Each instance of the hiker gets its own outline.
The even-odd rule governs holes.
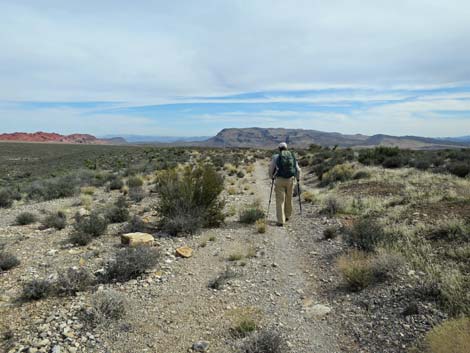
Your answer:
[[[287,144],[283,142],[279,144],[279,154],[275,154],[272,159],[269,169],[269,174],[272,179],[276,178],[274,182],[275,188],[277,223],[278,226],[283,226],[286,221],[292,216],[294,176],[299,183],[300,179],[300,172],[301,172],[296,159],[293,153],[287,149]]]

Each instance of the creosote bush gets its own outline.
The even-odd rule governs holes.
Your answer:
[[[75,232],[89,235],[93,237],[97,237],[101,235],[106,232],[108,226],[108,222],[106,218],[97,212],[93,212],[89,215],[76,217],[76,223],[74,224],[74,228]]]
[[[323,231],[323,235],[324,239],[328,240],[329,239],[336,239],[339,234],[339,228],[336,226],[329,226]]]
[[[224,202],[219,198],[223,188],[223,179],[211,165],[199,165],[195,167],[187,166],[183,172],[179,173],[174,169],[160,173],[157,178],[156,191],[160,200],[157,209],[161,215],[160,228],[173,236],[180,234],[192,234],[198,231],[202,227],[218,226],[223,222],[224,218],[223,210]]]
[[[160,253],[155,248],[143,246],[132,248],[125,248],[117,252],[115,258],[107,264],[105,272],[101,277],[101,282],[125,282],[135,278],[143,274],[147,270],[155,266],[158,262]]]
[[[117,176],[113,176],[109,183],[109,189],[112,190],[119,190],[124,187],[124,183],[121,178]]]
[[[65,177],[60,177],[46,180],[33,182],[27,190],[27,194],[29,199],[38,200],[51,200],[60,198],[71,197],[77,194],[79,190],[79,181],[77,177],[71,176],[63,176]]]
[[[36,222],[37,218],[35,214],[28,212],[21,212],[16,218],[15,223],[18,225],[28,225],[32,223]]]
[[[330,196],[331,197],[326,198],[323,203],[323,207],[321,211],[321,213],[325,214],[331,217],[342,211],[344,207],[341,201],[334,197]]]
[[[43,227],[47,229],[48,228],[54,228],[58,230],[64,229],[66,227],[67,223],[67,218],[64,212],[60,211],[57,211],[57,212],[49,214],[50,215],[46,216],[42,222]]]

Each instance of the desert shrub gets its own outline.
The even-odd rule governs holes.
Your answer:
[[[465,177],[470,174],[470,163],[458,162],[453,162],[455,163],[451,163],[447,166],[447,170],[452,174],[461,177]]]
[[[266,220],[264,219],[259,219],[257,220],[256,220],[255,224],[257,232],[262,234],[265,233],[266,233]]]
[[[446,221],[439,224],[433,228],[432,228],[427,236],[429,239],[436,240],[457,241],[461,241],[465,242],[470,240],[470,224],[467,223],[459,219],[451,219]]]
[[[373,283],[374,278],[369,255],[361,251],[353,250],[339,258],[337,262],[337,266],[343,277],[349,289],[353,291],[359,291],[367,287]]]
[[[107,219],[98,213],[93,211],[90,215],[86,215],[81,217],[76,217],[76,222],[74,225],[74,229],[76,233],[85,234],[89,235],[92,237],[97,237],[103,234],[107,230],[108,224]]]
[[[213,280],[209,282],[209,288],[218,290],[222,289],[227,282],[231,279],[237,277],[237,273],[230,268],[228,266],[225,271],[218,276]]]
[[[16,218],[15,223],[18,225],[27,225],[36,222],[37,218],[35,214],[28,212],[21,212]]]
[[[131,188],[142,187],[143,185],[143,181],[140,177],[134,176],[130,177],[129,177],[127,181],[127,185],[131,190]]]
[[[331,196],[327,198],[326,198],[323,203],[323,208],[321,209],[321,213],[329,216],[332,217],[343,210],[344,208],[342,202],[338,199],[332,196]]]
[[[94,282],[94,277],[89,271],[84,268],[80,268],[70,267],[66,271],[59,273],[57,280],[54,285],[54,290],[56,294],[61,295],[74,295],[78,292],[83,291],[90,287]]]
[[[389,156],[391,157],[386,157],[382,163],[382,166],[385,168],[393,169],[402,167],[405,164],[403,160],[400,156]]]
[[[134,215],[129,221],[125,228],[125,232],[129,233],[140,232],[144,232],[147,228],[146,224],[144,222],[140,216]]]
[[[271,330],[263,330],[254,334],[245,342],[241,348],[240,353],[280,353],[287,352],[286,345],[282,337],[278,332]]]
[[[112,190],[120,190],[122,187],[123,189],[124,184],[121,178],[117,176],[113,176],[111,180],[109,182],[109,189]]]
[[[152,268],[158,263],[159,257],[159,252],[154,248],[143,246],[132,248],[125,248],[117,252],[114,260],[108,263],[105,271],[101,279],[104,282],[111,282],[115,281],[120,282],[125,282],[141,275],[147,270]]]
[[[231,312],[231,316],[232,326],[230,330],[232,335],[237,338],[241,338],[245,337],[254,332],[258,329],[261,318],[261,314],[259,310],[253,307],[243,307],[234,310]]]
[[[438,290],[438,299],[443,308],[450,314],[455,316],[464,314],[466,315],[470,315],[470,281],[468,276],[466,276],[457,270],[452,270],[448,271],[445,271],[441,274],[437,288]]]
[[[27,191],[28,198],[35,200],[51,200],[60,198],[71,197],[77,194],[79,189],[79,180],[72,176],[65,176],[63,177],[55,178],[42,181],[37,181],[31,184]]]
[[[370,264],[375,281],[379,282],[388,280],[395,274],[397,274],[404,266],[405,261],[403,257],[396,253],[387,251],[381,248],[371,259]]]
[[[340,164],[335,166],[327,172],[323,174],[321,181],[321,186],[325,186],[330,185],[336,182],[342,182],[346,181],[351,180],[354,174],[354,166],[347,164]]]
[[[438,326],[435,327],[427,333],[424,340],[424,344],[419,348],[419,352],[424,353],[467,353],[470,345],[470,318],[461,317],[463,318],[451,319]],[[410,351],[413,352],[418,352],[418,349]]]
[[[82,187],[80,191],[82,192],[80,193],[91,196],[96,192],[96,188],[92,186],[88,186],[86,187]]]
[[[122,196],[118,198],[118,199],[112,207],[108,209],[106,213],[106,217],[110,223],[119,223],[127,221],[129,218],[129,212],[127,203],[124,197]]]
[[[45,298],[51,294],[53,290],[53,286],[51,282],[47,280],[41,279],[35,279],[25,283],[23,286],[21,297],[24,300],[28,301],[35,300],[39,300]]]
[[[317,199],[315,193],[312,192],[307,190],[302,192],[302,196],[305,201],[305,202],[314,203],[315,203]]]
[[[253,205],[241,211],[239,215],[239,220],[241,223],[248,224],[253,224],[257,221],[265,218],[265,212],[258,207]]]
[[[14,200],[13,199],[11,191],[7,189],[0,189],[0,208],[8,208],[12,206]]]
[[[93,323],[97,324],[106,322],[112,320],[118,320],[124,317],[127,311],[127,301],[124,295],[114,290],[100,290],[93,295],[91,301],[91,307],[86,312],[86,318]]]
[[[160,199],[160,201],[157,208],[161,216],[160,227],[171,235],[176,235],[180,233],[192,234],[198,231],[202,226],[218,226],[223,222],[224,218],[223,210],[224,202],[219,199],[219,196],[223,190],[223,178],[215,171],[214,167],[207,165],[201,165],[194,167],[187,167],[182,174],[178,174],[176,170],[171,170],[164,172],[158,177],[156,191]]]
[[[339,231],[338,227],[334,226],[330,226],[326,228],[325,228],[323,232],[323,235],[324,239],[335,239],[339,235]]]
[[[244,172],[240,170],[241,171],[236,172],[238,173],[236,174],[238,178],[242,178],[246,175],[245,174]]]
[[[67,218],[64,212],[60,211],[54,213],[52,213],[45,217],[42,222],[43,227],[48,228],[54,228],[58,230],[64,229],[66,227],[67,223]]]
[[[368,171],[364,170],[360,170],[356,172],[355,172],[352,177],[353,180],[366,179],[370,177],[370,173]]]
[[[145,192],[142,187],[131,187],[128,192],[128,195],[129,199],[137,203],[141,201],[145,198]]]
[[[73,231],[69,238],[70,243],[75,245],[82,246],[88,245],[93,239],[92,235],[85,233],[75,231],[74,233]]]
[[[3,246],[0,246],[0,271],[6,271],[11,269],[19,265],[20,263],[16,256],[15,256],[11,253],[3,249]]]
[[[354,223],[352,227],[346,230],[345,235],[345,239],[349,246],[353,246],[361,250],[369,251],[373,251],[376,247],[378,245],[384,242],[386,235],[383,228],[377,221],[370,217],[362,217]]]

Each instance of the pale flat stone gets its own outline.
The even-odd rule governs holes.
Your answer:
[[[121,243],[124,244],[131,246],[131,247],[143,245],[151,246],[154,242],[154,238],[151,234],[139,232],[135,232],[137,233],[131,233],[123,234],[121,237]]]
[[[315,304],[315,305],[307,307],[306,310],[306,316],[310,318],[319,318],[323,317],[327,315],[331,312],[331,308],[327,306],[320,304]]]
[[[190,248],[186,246],[184,246],[176,249],[176,255],[177,255],[184,258],[188,258],[192,256],[192,254],[193,250]]]

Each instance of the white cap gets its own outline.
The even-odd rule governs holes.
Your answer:
[[[280,148],[278,149],[287,149],[287,144],[285,142],[281,142],[278,147]]]

